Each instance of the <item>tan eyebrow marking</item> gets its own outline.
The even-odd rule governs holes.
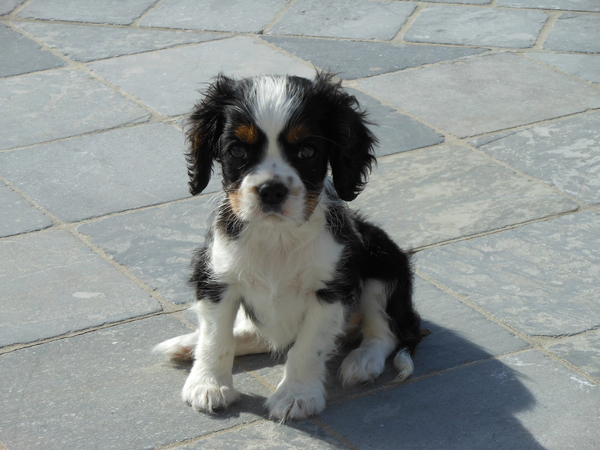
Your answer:
[[[309,130],[303,125],[298,125],[288,131],[286,135],[286,139],[288,143],[292,144],[296,144],[300,140],[305,137],[309,135]]]
[[[235,129],[235,135],[238,139],[244,143],[249,144],[255,144],[258,140],[258,131],[254,125],[248,124],[242,124]]]

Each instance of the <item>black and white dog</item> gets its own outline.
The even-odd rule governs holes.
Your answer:
[[[341,338],[351,332],[359,332],[362,342],[344,359],[339,372],[344,385],[371,382],[383,372],[386,358],[396,351],[393,362],[401,380],[413,373],[411,355],[420,339],[420,320],[412,305],[412,275],[409,259],[383,231],[346,207],[345,201],[352,201],[361,191],[375,159],[372,152],[376,139],[366,126],[365,113],[360,111],[356,99],[342,90],[329,74],[318,73],[314,81],[292,76],[263,76],[238,80],[219,75],[191,116],[188,161],[191,194],[198,194],[207,186],[215,161],[221,164],[224,196],[210,224],[205,243],[195,254],[191,282],[196,290],[199,329],[194,333],[174,338],[157,345],[156,350],[174,359],[195,359],[182,393],[183,399],[199,411],[211,412],[228,406],[239,397],[233,386],[232,371],[234,356],[288,349],[283,379],[266,403],[272,418],[282,421],[304,418],[324,410],[326,363]]]

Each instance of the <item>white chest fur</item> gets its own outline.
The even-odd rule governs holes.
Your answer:
[[[257,319],[257,325],[262,334],[276,347],[281,348],[293,342],[303,321],[306,310],[311,302],[318,301],[314,292],[325,287],[325,282],[332,279],[344,246],[335,241],[325,226],[324,213],[316,210],[310,221],[300,225],[293,223],[274,220],[267,220],[251,224],[237,240],[231,240],[216,233],[212,251],[212,267],[219,281],[225,283],[236,292]]]

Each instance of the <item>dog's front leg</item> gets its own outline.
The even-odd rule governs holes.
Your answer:
[[[208,299],[204,299],[198,302],[195,307],[199,321],[199,335],[194,357],[195,361],[182,391],[182,399],[198,411],[212,412],[218,409],[225,408],[236,400],[239,395],[233,388],[232,370],[235,348],[233,329],[234,322],[239,305],[239,298],[227,291],[218,302]]]
[[[343,333],[344,307],[340,302],[328,303],[322,302],[315,297],[307,311],[295,342],[289,351],[284,371],[284,375],[275,392],[266,402],[270,412],[270,417],[284,422],[289,420],[302,419],[321,412],[325,406],[324,382],[326,375],[326,362],[328,358],[335,349],[337,337]]]

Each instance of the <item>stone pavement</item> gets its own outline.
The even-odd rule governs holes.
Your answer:
[[[439,0],[417,1],[324,0],[145,0],[77,2],[69,0],[0,0],[0,449],[140,449],[144,448],[353,449],[594,449],[600,446],[600,4],[598,0]],[[415,352],[416,373],[403,384],[394,384],[391,366],[375,384],[347,390],[340,388],[332,363],[328,407],[319,418],[283,426],[267,420],[263,403],[282,375],[282,360],[263,355],[237,358],[233,376],[243,399],[224,413],[210,416],[196,413],[180,401],[179,393],[190,367],[170,365],[149,352],[156,343],[191,329],[193,318],[185,309],[193,295],[185,285],[191,252],[201,242],[220,182],[213,180],[206,194],[192,199],[187,192],[182,122],[208,81],[220,71],[239,77],[266,72],[313,76],[315,67],[335,71],[371,114],[381,141],[379,164],[367,188],[354,204],[384,226],[403,247],[416,249],[417,305],[430,334]]]

